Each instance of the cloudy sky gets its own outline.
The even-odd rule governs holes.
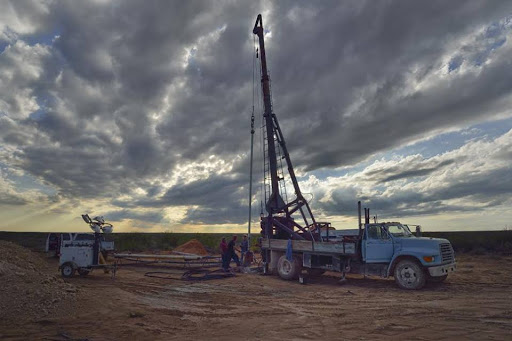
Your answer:
[[[88,230],[79,214],[103,215],[118,231],[241,232],[247,225],[251,110],[253,89],[254,38],[252,30],[257,14],[262,12],[275,111],[283,130],[303,190],[318,220],[330,220],[339,228],[356,228],[356,202],[360,200],[383,220],[398,220],[422,225],[425,230],[475,230],[512,228],[512,2],[508,1],[158,1],[0,1],[0,230],[31,231]],[[260,216],[261,145],[255,144],[254,217]],[[261,106],[256,97],[257,126],[261,124]],[[260,141],[259,128],[254,139]]]

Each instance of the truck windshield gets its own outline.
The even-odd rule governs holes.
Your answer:
[[[412,235],[410,231],[406,228],[400,224],[387,224],[388,232],[394,236],[397,237],[409,237]]]
[[[407,224],[406,224],[401,225],[405,228],[405,231],[406,229],[409,233],[410,234],[412,235],[413,233],[412,234],[411,230]]]

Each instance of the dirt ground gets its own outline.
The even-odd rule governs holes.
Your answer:
[[[75,309],[65,309],[45,317],[18,316],[15,322],[0,321],[0,339],[5,340],[227,340],[235,339],[274,340],[341,340],[512,340],[512,257],[462,255],[458,257],[458,272],[450,276],[444,284],[430,285],[420,291],[406,291],[398,289],[393,281],[349,276],[348,284],[340,285],[335,277],[324,275],[306,285],[281,280],[276,277],[253,274],[241,274],[229,279],[192,282],[144,277],[147,268],[120,268],[115,279],[97,270],[86,278],[75,277],[65,281],[76,287],[80,294],[72,305]]]

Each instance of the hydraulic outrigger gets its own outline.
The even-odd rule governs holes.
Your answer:
[[[264,237],[269,239],[273,238],[301,240],[312,240],[321,241],[319,224],[316,222],[310,207],[308,203],[303,196],[298,184],[282,132],[272,106],[270,86],[270,79],[268,74],[264,40],[264,32],[261,14],[257,17],[254,28],[253,33],[258,36],[261,65],[261,86],[263,95],[264,113],[264,124],[266,132],[267,147],[266,154],[270,176],[270,194],[265,205],[267,216],[262,218],[262,230]],[[289,202],[285,202],[280,192],[279,181],[285,181],[284,177],[278,177],[278,163],[276,151],[276,141],[282,152],[282,158],[286,161],[288,173],[292,182],[295,193],[295,199]],[[304,224],[300,224],[291,216],[299,211]]]

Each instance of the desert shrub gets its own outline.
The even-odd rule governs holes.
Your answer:
[[[478,246],[474,248],[470,251],[470,254],[475,255],[483,255],[487,253],[487,250],[484,248],[480,246]]]
[[[114,233],[107,236],[107,240],[113,240],[116,246],[116,250],[123,252],[128,250],[136,252],[151,250],[170,250],[194,238],[198,240],[211,252],[218,252],[218,246],[222,237],[231,238],[232,233],[171,233]],[[467,252],[476,254],[481,253],[491,253],[512,254],[512,231],[468,231],[464,232],[424,232],[425,237],[445,238],[449,240],[457,253]],[[44,250],[48,233],[40,232],[0,232],[0,240],[4,240],[11,241],[28,248],[39,251]],[[259,235],[256,233],[251,235],[251,249],[254,249]],[[240,238],[244,233],[238,233]]]

